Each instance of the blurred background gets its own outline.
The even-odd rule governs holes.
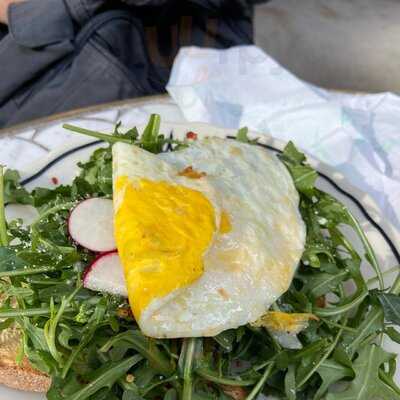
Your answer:
[[[400,0],[143,0],[0,0],[0,129],[5,127],[62,112],[114,101],[166,93],[173,69],[179,62],[180,50],[195,47],[202,50],[203,68],[199,73],[190,52],[184,54],[186,69],[172,85],[188,85],[206,81],[217,69],[211,65],[207,48],[216,49],[222,60],[226,55],[225,50],[256,44],[267,55],[303,81],[334,91],[376,93],[400,91],[400,49],[398,42],[400,31]],[[264,77],[259,81],[266,86],[264,93],[269,98],[276,88]],[[246,54],[239,54],[238,66],[253,62]],[[251,65],[250,79],[259,66]],[[217,82],[221,83],[226,75],[223,69]],[[265,105],[268,99],[263,97],[259,105]],[[280,92],[278,98],[285,98],[285,94]]]
[[[257,44],[289,70],[305,80],[327,88],[372,92],[389,91],[400,91],[400,49],[399,45],[400,23],[400,1],[396,0],[272,0],[266,4],[257,5],[255,27]]]

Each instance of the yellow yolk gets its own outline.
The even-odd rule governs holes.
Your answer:
[[[142,312],[153,300],[163,297],[177,289],[189,285],[201,276],[203,272],[203,256],[210,244],[216,229],[214,208],[210,202],[201,192],[178,185],[174,185],[166,182],[159,182],[143,179],[134,184],[126,177],[119,177],[115,184],[115,196],[117,205],[115,219],[115,235],[119,254],[124,268],[130,302],[135,318],[139,319]]]

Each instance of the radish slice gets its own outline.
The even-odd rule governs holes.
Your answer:
[[[116,246],[113,229],[113,205],[112,200],[101,198],[91,198],[81,202],[71,211],[68,222],[68,228],[71,238],[80,245],[94,252],[107,252],[115,250]]]
[[[111,252],[103,254],[96,258],[90,266],[86,270],[83,277],[83,283],[86,288],[96,291],[106,292],[111,294],[123,296],[124,297],[128,297],[123,269],[118,252]]]

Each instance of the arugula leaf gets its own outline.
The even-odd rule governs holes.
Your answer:
[[[26,204],[30,205],[34,203],[33,202],[32,195],[24,188],[20,184],[20,175],[17,170],[7,169],[4,174],[4,204],[11,203]],[[0,167],[1,171],[5,167]]]
[[[258,140],[257,138],[255,139],[249,139],[248,134],[249,131],[247,127],[243,127],[239,129],[236,135],[236,140],[240,142],[252,144],[256,144]]]
[[[160,116],[156,114],[152,114],[148,123],[142,135],[141,142],[141,146],[146,150],[155,153],[159,153],[162,151],[163,141],[164,137],[159,133],[160,129]]]
[[[137,140],[139,136],[139,133],[136,127],[134,127],[123,133],[120,132],[119,129],[121,127],[122,123],[120,120],[116,125],[114,131],[113,136],[118,136],[127,138],[131,140],[133,144]]]
[[[389,336],[391,340],[399,344],[400,344],[400,334],[397,330],[392,327],[388,327],[387,329],[386,327],[385,333]]]
[[[191,400],[193,392],[193,372],[196,366],[196,360],[199,356],[202,351],[202,338],[190,338],[188,339],[184,339],[183,341],[181,354],[178,365],[178,370],[183,381],[182,400]]]
[[[172,366],[163,353],[158,348],[155,344],[154,340],[146,337],[137,330],[129,330],[110,339],[100,350],[102,352],[106,352],[117,343],[121,341],[126,343],[148,359],[152,367],[165,376],[169,376],[173,371]]]
[[[355,333],[346,333],[344,336],[344,343],[346,343],[351,354],[369,337],[373,336],[373,339],[379,331],[383,329],[383,313],[380,307],[373,305],[367,313],[365,317],[362,321],[357,327]]]
[[[90,317],[81,334],[80,338],[80,342],[72,351],[69,357],[64,364],[62,370],[61,377],[65,379],[72,365],[76,358],[79,354],[89,343],[93,338],[97,329],[101,326],[101,323],[105,315],[106,311],[106,306],[105,301],[101,301],[97,304],[93,313]]]
[[[6,276],[8,272],[17,270],[22,268],[26,266],[26,264],[23,259],[20,258],[15,250],[10,247],[0,247],[0,277],[4,272]]]
[[[53,297],[50,301],[51,312],[50,319],[45,323],[44,328],[44,333],[47,345],[51,355],[57,361],[59,365],[63,363],[63,358],[60,352],[57,347],[56,338],[56,334],[58,325],[64,313],[74,297],[79,290],[80,290],[81,286],[78,286],[71,294],[68,298],[64,297],[57,311],[55,311]]]
[[[345,378],[354,378],[354,371],[350,368],[341,364],[336,361],[332,359],[327,359],[321,364],[317,370],[317,372],[320,376],[322,380],[322,383],[315,395],[313,400],[318,400],[322,398],[332,384],[337,382]]]
[[[112,196],[112,158],[111,147],[106,148],[100,148],[94,151],[88,162],[78,164],[81,169],[81,173],[74,181],[71,188],[72,192],[75,197],[82,198],[90,196]]]
[[[331,292],[341,283],[347,280],[349,276],[349,272],[347,270],[343,270],[336,274],[323,273],[317,274],[310,276],[305,275],[304,278],[305,282],[306,282],[302,290],[309,295],[315,298],[322,296]]]
[[[289,142],[280,157],[285,164],[289,170],[293,178],[294,183],[296,188],[300,193],[309,194],[314,188],[316,180],[318,175],[305,161],[305,156],[297,150],[292,142]]]
[[[139,355],[134,355],[121,362],[117,362],[104,365],[94,372],[92,376],[92,380],[81,389],[75,393],[64,398],[67,400],[84,400],[89,398],[101,389],[106,388],[110,389],[119,378],[125,374],[132,367],[143,359],[143,357]]]
[[[287,400],[296,400],[296,387],[295,370],[295,366],[293,365],[289,365],[287,372],[285,376],[285,392]]]
[[[267,364],[267,365],[262,376],[247,397],[246,400],[251,400],[255,399],[262,390],[267,380],[272,374],[274,366],[274,365],[273,361]]]
[[[222,332],[213,338],[226,352],[231,352],[233,347],[234,342],[236,338],[236,331],[234,330],[228,330]]]
[[[292,164],[303,164],[306,160],[306,159],[305,155],[298,150],[292,141],[289,141],[285,147],[282,155],[283,159]]]
[[[351,382],[349,386],[345,391],[338,393],[329,393],[326,400],[361,400],[370,399],[391,400],[400,399],[400,395],[395,391],[380,378],[379,373],[381,366],[396,356],[393,354],[389,354],[375,344],[371,344],[361,349],[354,363],[355,378]]]
[[[377,292],[376,295],[383,309],[384,315],[386,322],[398,325],[400,325],[400,296],[392,293]]]

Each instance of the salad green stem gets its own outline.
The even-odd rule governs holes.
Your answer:
[[[390,293],[397,295],[399,295],[400,293],[400,271],[395,281],[392,286],[390,290]]]
[[[387,373],[386,373],[380,369],[379,372],[379,378],[395,392],[396,392],[397,395],[400,395],[400,391],[398,387],[397,386],[393,384],[393,380],[388,377]]]
[[[9,271],[4,271],[0,272],[0,278],[4,277],[8,277],[23,276],[39,274],[47,272],[54,271],[56,267],[52,266],[42,266],[44,267],[29,268],[25,268]]]
[[[63,282],[59,282],[61,281],[57,279],[53,279],[47,278],[49,279],[32,278],[28,278],[30,284],[37,285],[51,286],[63,284]]]
[[[382,276],[384,277],[392,274],[397,271],[400,272],[400,265],[397,265],[393,267],[383,272],[382,271]],[[366,281],[367,286],[369,287],[379,281],[378,276],[371,278]]]
[[[364,231],[356,219],[348,209],[345,210],[351,222],[353,227],[358,235],[363,245],[366,252],[367,259],[373,268],[377,276],[379,284],[379,287],[382,291],[384,288],[384,283],[382,273],[374,251],[371,246],[367,237]]]
[[[221,377],[213,371],[209,369],[204,368],[200,368],[195,370],[196,374],[209,381],[212,382],[223,385],[236,386],[250,386],[255,384],[257,380],[251,379],[247,379],[243,380],[239,379],[235,379],[234,377]]]
[[[141,144],[145,146],[153,144],[158,137],[158,133],[160,125],[159,116],[156,115],[144,132],[141,140],[135,141],[130,138],[119,135],[115,135],[103,133],[83,128],[68,124],[63,124],[63,128],[68,130],[72,132],[84,135],[89,136],[108,143],[113,144],[120,142],[130,144]],[[168,143],[182,145],[182,141],[172,139],[162,138],[162,143]]]
[[[100,348],[100,352],[107,352],[112,347],[116,344],[122,341],[127,343],[138,352],[144,356],[149,362],[152,367],[160,373],[165,376],[169,376],[173,371],[171,364],[169,361],[159,349],[150,342],[151,339],[145,337],[139,332],[135,330],[129,330],[112,338],[107,342]]]
[[[363,322],[363,327],[358,334],[353,340],[349,347],[352,350],[356,349],[364,340],[365,334],[374,323],[380,319],[383,319],[384,313],[381,307],[376,307],[376,306],[371,309],[367,319]],[[399,273],[389,292],[396,295],[400,295],[400,273]],[[381,343],[383,339],[382,335],[380,341]]]
[[[132,140],[127,138],[115,136],[114,135],[102,133],[95,131],[90,130],[72,125],[68,124],[63,124],[63,128],[75,133],[81,134],[95,138],[112,144],[119,142],[127,143],[128,144],[132,144]]]
[[[9,242],[7,232],[6,220],[5,215],[5,209],[4,188],[4,167],[0,165],[0,245],[6,247],[4,246],[8,246]]]
[[[191,400],[193,392],[193,378],[194,358],[196,347],[197,338],[189,338],[184,340],[182,349],[184,360],[182,368],[183,387],[182,392],[182,400]]]
[[[313,354],[318,351],[323,351],[324,347],[325,349],[327,345],[326,339],[320,339],[315,342],[300,350],[296,353],[293,355],[293,359],[296,360],[300,360],[312,355]]]
[[[298,389],[302,387],[311,377],[328,357],[329,357],[332,352],[336,347],[342,334],[343,334],[344,328],[342,327],[338,332],[334,340],[325,353],[315,365],[310,370],[304,377],[297,385],[296,388]],[[346,325],[347,321],[346,317],[344,325]]]
[[[261,370],[265,369],[265,367],[269,365],[271,363],[271,359],[269,359],[269,360],[262,363],[258,365],[253,366],[252,369],[257,372]]]
[[[20,309],[12,308],[0,310],[0,319],[11,318],[23,317],[42,316],[46,316],[50,314],[50,307],[44,307],[42,308]]]
[[[161,380],[150,386],[141,392],[141,396],[143,397],[155,388],[166,383],[174,382],[178,380],[180,380],[179,379],[178,375],[175,374],[170,377],[166,379]]]
[[[159,135],[161,120],[160,115],[156,114],[152,114],[146,127],[143,132],[142,139],[142,140],[144,144],[148,144],[154,142],[154,140],[156,140]]]
[[[66,400],[83,400],[88,398],[104,387],[109,387],[111,382],[115,381],[127,372],[133,366],[142,360],[144,358],[138,354],[133,356],[132,356],[123,361],[112,366],[102,374],[86,385],[80,390],[71,396],[67,397]]]
[[[322,322],[333,327],[339,328],[349,332],[356,333],[357,331],[356,329],[340,324],[334,322],[324,318],[321,318]]]
[[[346,303],[340,306],[332,307],[324,307],[326,308],[318,307],[313,307],[313,313],[320,317],[329,317],[342,314],[346,312],[359,305],[368,295],[368,291],[365,289],[359,291],[358,295],[354,296],[354,298]]]
[[[252,400],[256,398],[263,387],[266,381],[271,374],[274,366],[274,365],[273,361],[271,363],[267,365],[263,374],[263,375],[246,398],[246,400]]]
[[[63,298],[60,306],[54,316],[47,321],[44,327],[44,332],[46,341],[51,354],[55,360],[56,360],[60,363],[62,360],[56,345],[56,330],[59,322],[63,314],[70,303],[80,289],[81,289],[82,285],[78,285],[77,287],[68,298]],[[53,300],[50,304],[53,312],[54,312],[54,306]]]
[[[362,329],[359,329],[357,336],[353,338],[352,342],[350,343],[349,348],[350,350],[354,350],[358,348],[365,338],[365,333],[369,331],[370,327],[374,325],[375,322],[383,317],[383,311],[381,307],[375,306],[374,306],[368,315],[368,318],[364,321],[362,325]]]

